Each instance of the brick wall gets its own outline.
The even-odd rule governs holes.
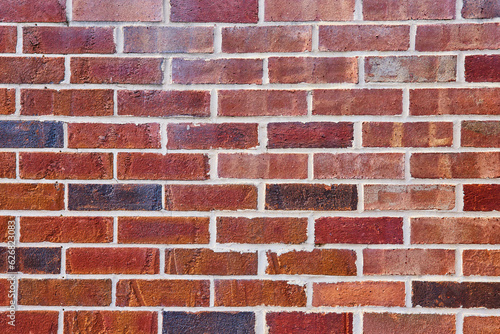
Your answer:
[[[500,1],[491,0],[0,0],[0,315],[1,333],[230,333],[478,334],[500,332]],[[8,325],[10,276],[17,280],[16,328]],[[15,220],[16,263],[7,263],[12,224]]]

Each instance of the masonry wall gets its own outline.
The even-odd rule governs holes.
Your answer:
[[[0,0],[0,325],[2,333],[308,333],[380,334],[391,333],[475,334],[500,332],[500,56],[500,2],[496,0]],[[11,277],[16,278],[16,327],[9,326]]]

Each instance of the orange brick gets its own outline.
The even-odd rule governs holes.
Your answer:
[[[351,282],[329,283],[315,283],[313,286],[313,306],[317,307],[324,306],[345,306],[349,307],[358,306],[368,306],[403,307],[405,304],[405,286],[404,282],[376,282],[366,281],[364,282]]]

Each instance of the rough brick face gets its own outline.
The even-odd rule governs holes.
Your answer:
[[[385,306],[387,307],[404,306],[405,295],[404,282],[341,282],[339,283],[314,283],[313,290],[313,306],[317,307],[324,306],[344,306],[348,307],[357,306]]]
[[[139,334],[155,333],[158,329],[158,316],[156,312],[138,311],[64,311],[64,324],[65,334],[80,332],[95,332],[104,331],[108,333],[114,333],[120,331],[132,331]]]
[[[466,147],[494,147],[496,148],[500,147],[500,121],[463,121],[461,125],[461,146]]]
[[[410,0],[406,1],[392,0],[365,0],[363,3],[363,14],[365,20],[390,20],[416,20],[451,19],[455,18],[455,0],[444,0],[437,2],[433,0]]]
[[[489,334],[493,334],[497,331],[500,326],[500,317],[496,316],[485,317],[483,316],[468,316],[464,318],[464,327],[463,325],[464,334],[482,333]]]
[[[26,274],[59,274],[61,270],[61,248],[35,247],[24,247],[20,248],[16,248],[16,262],[13,269],[8,267],[6,261],[0,266],[0,272],[18,272]],[[0,254],[2,254],[2,258],[7,258],[8,253],[7,248],[0,248]]]
[[[61,82],[64,78],[65,71],[64,64],[64,59],[60,57],[0,57],[0,67],[2,70],[0,73],[0,83],[5,84],[48,84],[52,83],[56,84]]]
[[[462,11],[462,16],[465,18],[476,18],[483,19],[491,18],[500,17],[500,5],[498,2],[490,0],[464,0]]]
[[[479,276],[500,276],[500,251],[491,250],[493,251],[485,250],[464,250],[463,255],[463,267],[464,275]]]
[[[14,153],[7,152],[3,152],[1,153],[0,154],[0,178],[11,178],[11,179],[16,177],[16,154]]]
[[[453,143],[453,123],[449,122],[413,122],[409,123],[393,122],[365,122],[362,126],[362,142],[364,147],[450,147]]]
[[[139,2],[132,0],[109,0],[105,2],[102,2],[98,0],[75,0],[73,3],[73,20],[78,21],[144,21],[148,22],[161,21],[163,17],[163,2],[160,0],[146,0]]]
[[[500,184],[467,184],[463,186],[464,192],[464,211],[500,211]]]
[[[465,59],[465,77],[466,81],[471,82],[500,82],[500,55],[478,55],[476,56],[467,56]]]
[[[193,313],[169,311],[163,313],[163,334],[167,334],[171,332],[182,334],[187,334],[195,332],[204,332],[209,331],[213,333],[223,334],[242,333],[254,333],[255,327],[255,315],[251,312],[199,312]]]
[[[353,317],[353,313],[316,313],[294,312],[271,312],[266,314],[266,323],[269,328],[269,334],[296,333],[303,333],[318,334],[327,333],[352,334],[353,326],[352,327]]]
[[[34,333],[38,332],[50,334],[58,334],[58,311],[21,311],[17,310],[15,316],[15,327],[8,323],[12,320],[9,318],[10,312],[0,312],[0,325],[5,334],[30,333]]]
[[[5,183],[0,183],[0,210],[47,210],[51,211],[62,210],[64,207],[64,185],[58,184],[42,183],[44,184],[26,183],[13,184]]]
[[[171,0],[171,21],[176,22],[218,22],[241,23],[256,23],[258,19],[258,0],[175,0]]]
[[[291,2],[284,0],[265,0],[265,20],[268,21],[348,21],[353,20],[353,15],[355,4],[355,0],[342,0],[338,1],[332,0],[299,0]]]
[[[21,1],[13,0],[2,0],[0,3],[0,22],[62,22],[66,21],[66,1],[62,0],[48,0],[44,1],[32,0]]]
[[[0,115],[7,115],[12,114],[16,111],[15,100],[16,94],[14,89],[0,89]]]
[[[409,314],[387,313],[365,313],[363,316],[363,333],[368,334],[382,334],[401,333],[414,334],[423,333],[444,334],[455,333],[455,317],[452,315],[428,314]]]
[[[13,53],[16,51],[17,39],[17,30],[15,26],[1,26],[0,29],[0,52],[3,53]]]

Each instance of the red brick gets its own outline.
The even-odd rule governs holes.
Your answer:
[[[200,154],[177,154],[173,153],[164,155],[153,153],[118,153],[118,179],[149,180],[204,180],[209,178],[209,167],[208,156]]]
[[[170,18],[172,22],[218,22],[241,23],[258,23],[258,0],[175,0],[171,0],[171,14]]]
[[[337,123],[329,122],[310,122],[306,123],[292,122],[286,123],[269,123],[267,128],[268,134],[268,148],[342,148],[352,146],[353,136],[353,124],[349,122],[341,122]]]
[[[338,116],[343,115],[400,115],[402,112],[402,91],[398,89],[329,89],[327,90],[314,90],[313,97],[313,115],[334,115]]]
[[[124,27],[124,52],[129,53],[213,53],[214,49],[214,27],[163,27],[149,26],[147,27],[137,26],[135,27]]]
[[[315,283],[313,286],[313,299],[312,304],[314,307],[327,306],[335,307],[336,306],[345,306],[349,307],[358,306],[367,306],[404,307],[405,303],[405,286],[404,282],[386,282],[380,281],[378,282],[367,281],[363,282],[351,282],[329,283]]]
[[[15,53],[16,51],[17,39],[17,31],[16,27],[12,26],[1,26],[0,29],[0,53]],[[1,11],[0,14],[1,16]]]
[[[344,217],[324,217],[316,220],[315,225],[315,244],[339,243],[348,244],[403,244],[403,222],[402,218],[392,217],[366,218],[362,217],[358,218]]]
[[[450,185],[365,185],[365,210],[452,210],[455,206],[455,187]]]
[[[500,17],[500,3],[490,0],[463,0],[462,15],[465,18],[479,18],[479,19]]]
[[[260,179],[306,179],[308,174],[308,158],[307,154],[272,154],[264,153],[262,154],[218,154],[218,176],[221,178]]]
[[[176,211],[202,211],[225,210],[255,210],[257,207],[257,189],[251,185],[165,185],[165,205],[167,210]]]
[[[0,306],[9,306],[11,301],[11,298],[9,298],[9,294],[16,288],[13,286],[11,286],[11,281],[6,279],[0,279]]]
[[[22,152],[19,156],[19,167],[20,177],[24,179],[113,179],[113,154],[109,153],[27,153]]]
[[[282,217],[256,218],[232,217],[217,217],[217,243],[224,243],[261,244],[272,244],[276,243],[291,244],[300,244],[307,240],[307,218],[286,218]]]
[[[455,273],[455,250],[433,249],[363,249],[363,261],[364,265],[363,270],[363,275],[449,275]]]
[[[208,244],[210,238],[209,229],[209,218],[199,217],[120,217],[118,220],[118,243],[137,244]]]
[[[113,33],[113,28],[105,27],[23,27],[23,53],[55,54],[99,53],[115,53],[115,47]]]
[[[464,250],[462,255],[463,261],[463,269],[464,275],[469,276],[500,276],[500,251],[496,250]]]
[[[500,55],[476,55],[472,56],[465,56],[465,80],[468,82],[500,82]]]
[[[353,20],[353,16],[355,4],[355,0],[297,0],[292,2],[285,0],[265,0],[265,20],[268,21],[348,21]]]
[[[307,91],[275,90],[220,90],[218,93],[218,114],[221,116],[247,117],[252,116],[303,116],[307,115]]]
[[[458,24],[436,25],[422,25],[417,27],[416,44],[416,50],[421,51],[437,51],[460,50],[471,50],[496,49],[500,48],[500,23],[485,23],[483,24]]]
[[[262,59],[237,59],[233,58],[229,59],[186,59],[174,58],[172,61],[172,79],[173,83],[184,84],[261,84],[263,73],[263,63]]]
[[[460,178],[496,178],[500,177],[500,152],[463,152],[461,153],[413,153],[410,160],[412,177],[417,178],[437,178],[441,179]]]
[[[58,319],[59,311],[22,311],[16,310],[15,315],[15,327],[8,323],[13,320],[10,317],[10,311],[0,312],[0,328],[3,328],[2,333],[6,334],[33,333],[58,334]]]
[[[312,26],[273,26],[253,27],[230,27],[222,28],[222,52],[231,53],[253,53],[276,52],[302,52],[311,51],[312,35]]]
[[[463,121],[461,124],[461,147],[493,147],[497,148],[500,147],[500,121]]]
[[[2,183],[0,186],[0,210],[64,210],[64,185],[60,184],[55,184],[45,183],[41,184],[29,183],[22,183],[14,184]]]
[[[386,20],[421,20],[444,19],[455,19],[455,0],[444,0],[436,2],[435,0],[409,0],[405,1],[395,0],[365,0],[363,3],[363,14],[365,20],[373,20],[377,21]]]
[[[66,272],[70,274],[159,274],[159,250],[155,248],[69,248],[66,252]]]
[[[52,306],[111,306],[112,284],[110,279],[37,279],[32,279],[23,278],[19,280],[19,305]]]
[[[132,149],[161,148],[160,137],[160,127],[158,123],[136,124],[118,124],[96,123],[73,123],[68,124],[69,140],[68,144],[70,148],[127,148]]]
[[[146,334],[157,333],[158,329],[158,313],[146,311],[64,311],[64,334],[79,333],[94,333],[103,332],[111,334],[116,334],[126,332],[131,332],[139,334]]]
[[[490,317],[482,316],[467,316],[464,318],[463,333],[466,334],[475,334],[479,333],[484,334],[495,334],[498,332],[498,328],[500,328],[500,316],[488,316]]]
[[[210,295],[210,282],[207,280],[143,280],[130,279],[132,280],[119,280],[117,284],[116,295],[116,305],[120,307],[154,306],[175,307],[208,307]]]
[[[162,21],[163,17],[163,0],[141,0],[140,2],[132,0],[108,0],[104,2],[97,0],[73,0],[73,21],[142,21],[151,22]]]
[[[30,243],[50,242],[53,243],[108,243],[113,241],[113,218],[103,217],[21,217],[20,224],[20,241]]]
[[[456,80],[457,56],[387,56],[385,57],[367,57],[365,60],[365,78],[366,82],[407,82],[411,83],[434,82],[450,82]]]
[[[429,115],[500,115],[500,88],[487,88],[457,89],[422,89],[410,90],[410,114],[418,116]]]
[[[319,334],[331,333],[342,334],[353,334],[353,313],[316,313],[294,312],[270,312],[266,314],[266,324],[269,329],[269,334],[284,334],[288,333]]]
[[[16,153],[12,152],[0,152],[0,178],[8,178],[12,179],[16,177]]]
[[[65,69],[64,64],[64,58],[60,57],[0,57],[0,67],[3,71],[0,71],[0,83],[11,84],[39,84],[60,83],[64,78]]]
[[[314,84],[337,83],[358,83],[358,72],[357,59],[352,57],[271,57],[269,60],[269,79],[270,83],[307,83]]]
[[[150,90],[136,91],[118,90],[118,114],[132,116],[162,117],[181,116],[206,117],[210,116],[210,92],[206,91],[172,91]]]
[[[15,217],[11,216],[0,216],[0,242],[3,243],[7,243],[9,239],[9,235],[11,236],[15,235],[11,233],[16,231],[9,229],[10,223],[8,222],[15,221]],[[10,234],[9,231],[11,231],[11,232]]]
[[[225,149],[244,149],[258,146],[258,128],[257,124],[245,123],[222,123],[218,124],[208,123],[203,124],[181,123],[176,124],[168,124],[167,129],[168,140],[167,149],[216,149],[220,148]]]
[[[403,51],[408,50],[410,43],[410,26],[380,25],[351,25],[331,26],[319,26],[319,51],[333,51],[337,52],[352,51]]]
[[[353,250],[330,249],[315,249],[312,251],[294,251],[279,253],[267,251],[267,259],[268,265],[266,271],[267,274],[276,275],[316,275],[339,276],[355,276],[357,271],[356,266],[356,254]]]
[[[257,259],[257,252],[250,253],[230,252],[215,252],[210,249],[165,249],[165,273],[172,275],[256,275],[258,266]]]
[[[404,179],[404,164],[405,158],[403,153],[361,153],[363,154],[347,153],[334,154],[326,153],[314,154],[314,179]]]
[[[41,116],[45,115],[66,116],[112,116],[114,107],[113,96],[113,90],[95,90],[73,89],[62,90],[44,89],[23,89],[21,92],[21,114],[26,115]]]
[[[409,122],[405,123],[399,122],[364,122],[362,126],[363,136],[363,147],[443,147],[441,146],[451,147],[453,143],[453,123],[449,122]]]
[[[22,1],[14,0],[2,0],[0,3],[0,22],[66,22],[66,0],[46,0],[42,1],[36,0],[26,0]]]
[[[264,305],[269,306],[298,307],[302,307],[306,306],[306,300],[305,287],[289,283],[285,281],[255,280],[215,280],[215,306],[235,307],[256,306]]]
[[[468,184],[463,186],[464,198],[464,211],[500,211],[500,184]]]
[[[75,57],[71,59],[71,83],[80,84],[88,83],[101,84],[161,84],[163,80],[163,73],[162,68],[163,58],[133,58],[101,57],[96,58],[88,57]]]
[[[386,313],[363,313],[363,334],[391,334],[395,333],[416,334],[424,333],[441,334],[448,334],[455,333],[455,315],[437,314],[408,314]]]
[[[0,115],[8,115],[13,114],[16,110],[15,94],[15,89],[9,89],[3,88],[5,89],[0,89]]]
[[[500,244],[500,218],[479,218],[457,217],[436,218],[430,217],[420,218],[411,218],[411,240],[412,244]]]

